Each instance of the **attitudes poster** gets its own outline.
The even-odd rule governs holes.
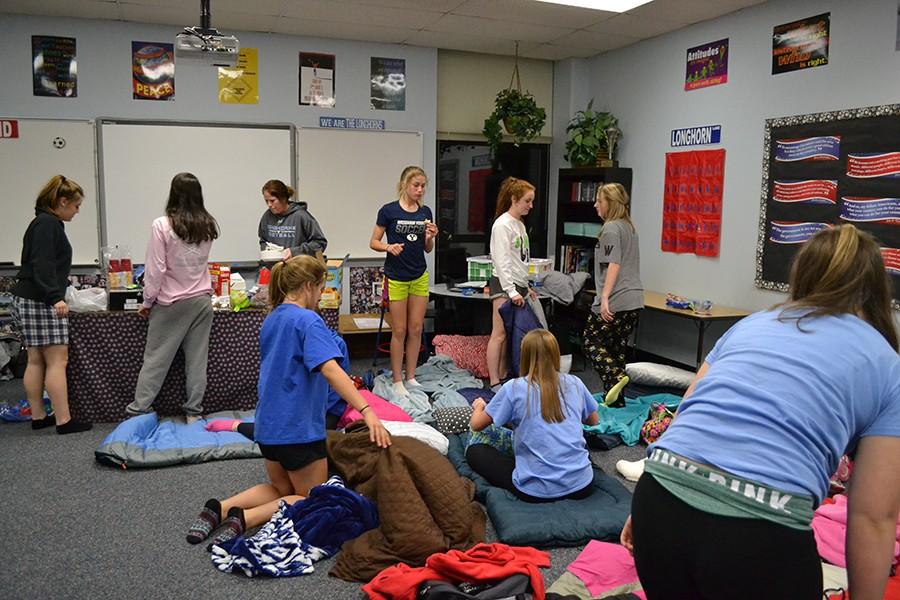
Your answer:
[[[32,36],[33,95],[38,96],[77,98],[77,75],[76,38],[49,36]]]
[[[714,257],[719,255],[724,173],[725,149],[667,153],[666,159],[661,247],[663,252],[692,253],[702,256]]]
[[[827,65],[829,52],[830,28],[830,13],[824,13],[813,17],[777,26],[773,29],[772,74],[777,74]]]
[[[405,59],[371,57],[370,81],[371,93],[370,106],[372,110],[387,110],[404,111],[406,102],[406,92]]]
[[[331,108],[335,106],[335,55],[315,53],[309,53],[299,52],[299,104],[305,106],[315,106]]]
[[[133,99],[146,100],[174,100],[175,86],[175,70],[173,44],[150,42],[132,41],[132,81]]]
[[[729,41],[728,38],[688,49],[686,63],[686,74],[684,88],[687,91],[726,83],[728,79],[728,53]]]

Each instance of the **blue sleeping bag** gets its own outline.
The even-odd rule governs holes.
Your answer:
[[[543,327],[534,310],[526,303],[522,306],[516,306],[512,301],[508,301],[500,307],[498,311],[503,321],[506,332],[509,358],[508,364],[511,377],[519,377],[520,355],[522,340],[529,331]]]
[[[160,422],[155,412],[130,418],[119,424],[106,438],[95,451],[95,459],[102,464],[124,468],[153,468],[185,463],[197,463],[215,460],[243,458],[256,458],[261,456],[256,444],[237,432],[209,432],[205,430],[206,421],[202,420],[190,425],[169,420]],[[225,418],[253,421],[254,411],[224,411],[208,415],[205,419]]]

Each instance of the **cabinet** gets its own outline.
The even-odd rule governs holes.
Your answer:
[[[593,282],[593,256],[602,222],[594,206],[597,190],[605,183],[621,183],[631,197],[632,170],[628,168],[604,168],[585,167],[560,169],[557,196],[556,243],[558,251],[556,269],[564,273],[589,272]]]

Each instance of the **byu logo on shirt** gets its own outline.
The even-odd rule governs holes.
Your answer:
[[[418,238],[417,234],[411,233],[406,236],[406,239],[411,242],[415,242]]]

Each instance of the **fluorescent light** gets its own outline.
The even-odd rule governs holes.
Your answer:
[[[538,0],[538,1],[604,11],[620,13],[630,10],[639,6],[650,2],[652,0]]]

